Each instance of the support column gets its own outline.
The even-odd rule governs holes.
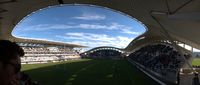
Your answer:
[[[191,45],[191,51],[193,54],[193,47]]]

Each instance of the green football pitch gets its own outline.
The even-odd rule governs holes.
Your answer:
[[[194,58],[192,61],[192,65],[199,66],[200,66],[200,58]]]
[[[32,79],[33,80],[38,81],[40,85],[159,85],[155,81],[148,77],[143,73],[135,67],[130,64],[127,60],[100,60],[86,59],[83,59],[79,60],[73,60],[62,62],[57,63],[37,64],[27,64],[22,66],[22,71],[23,71],[28,74],[29,74]]]

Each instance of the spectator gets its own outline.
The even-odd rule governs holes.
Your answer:
[[[141,48],[130,54],[129,57],[133,60],[139,63],[147,68],[148,68],[164,76],[166,76],[166,72],[177,73],[178,69],[182,64],[180,63],[185,62],[179,58],[180,54],[171,47],[163,44],[155,44],[153,45],[148,45]]]
[[[196,73],[195,71],[193,80],[192,85],[199,85],[199,79],[197,71]]]
[[[15,43],[7,40],[0,40],[0,85],[19,85],[20,75],[19,73],[21,68],[21,64],[20,57],[23,56],[24,56],[24,52],[22,48]]]

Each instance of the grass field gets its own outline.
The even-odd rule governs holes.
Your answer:
[[[199,66],[200,66],[200,58],[194,58],[192,61],[192,65]]]
[[[27,65],[23,65],[21,70],[30,75],[32,79],[37,81],[42,85],[158,85],[157,83],[148,77],[136,68],[131,65],[128,61],[124,60],[97,60],[87,59],[84,59],[80,60],[75,60],[57,63],[39,64]]]

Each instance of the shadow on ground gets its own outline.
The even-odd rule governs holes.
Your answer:
[[[134,67],[129,63],[125,60],[94,60],[88,59],[84,60],[85,59],[71,62],[65,62],[53,64],[42,64],[28,65],[24,65],[23,68],[25,73],[29,74],[32,79],[37,81],[42,85],[158,85],[157,83],[138,70],[138,69]]]

